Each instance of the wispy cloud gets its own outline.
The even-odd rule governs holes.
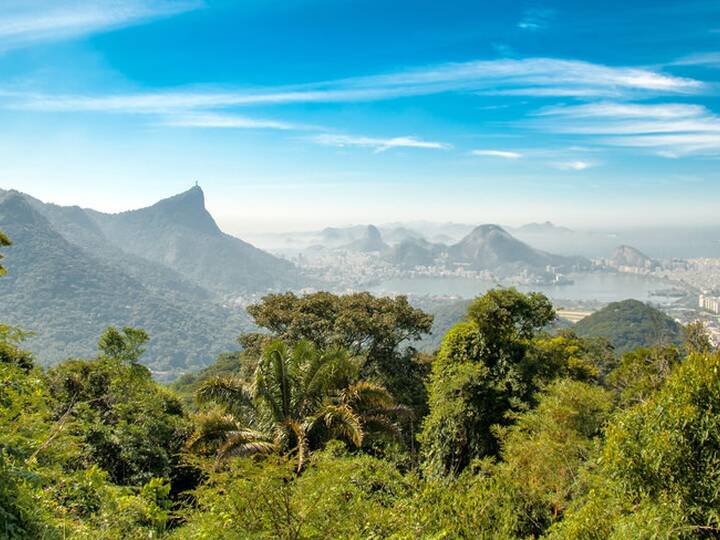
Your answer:
[[[544,58],[483,60],[461,63],[443,64],[388,74],[298,85],[249,90],[205,88],[173,89],[143,93],[100,95],[56,95],[24,93],[6,97],[5,107],[55,111],[90,111],[124,113],[166,113],[171,111],[210,110],[259,105],[374,101],[451,92],[474,93],[478,92],[514,95],[578,97],[582,98],[647,96],[697,93],[705,88],[701,81],[669,75],[649,69],[629,67],[612,67],[579,61]]]
[[[390,149],[397,148],[441,149],[447,149],[451,148],[451,144],[429,141],[425,141],[412,136],[408,136],[389,138],[380,138],[352,135],[332,134],[326,133],[315,136],[309,138],[310,141],[320,144],[339,147],[356,146],[373,148],[375,152],[383,152]]]
[[[664,104],[648,104],[605,102],[594,103],[572,106],[558,106],[545,108],[538,112],[537,116],[560,116],[578,118],[598,117],[602,118],[611,117],[634,118],[683,118],[706,115],[707,111],[703,106],[691,104],[680,104],[676,103]]]
[[[190,114],[167,118],[160,123],[165,126],[182,127],[208,128],[251,129],[272,129],[287,130],[301,128],[292,124],[280,121],[252,118],[244,116],[225,114]]]
[[[580,171],[585,170],[591,167],[596,166],[596,164],[591,162],[579,160],[573,160],[569,161],[565,161],[552,163],[552,166],[558,169],[563,170],[567,170]]]
[[[675,61],[670,65],[704,66],[715,68],[720,68],[720,52],[716,51],[708,52],[698,53],[686,56]]]
[[[577,88],[583,96],[594,90],[598,95],[604,95],[610,89],[627,92],[678,93],[691,93],[701,90],[703,85],[700,81],[668,75],[651,69],[630,67],[612,67],[580,61],[549,58],[528,58],[522,59],[481,60],[471,62],[444,64],[379,76],[355,78],[337,82],[341,87],[356,88],[413,89],[417,92],[430,93],[451,90],[521,90],[543,89],[551,92],[560,91],[569,96]]]
[[[694,154],[715,156],[720,155],[720,133],[678,133],[674,134],[629,136],[604,139],[607,144],[621,146],[651,149],[658,155],[670,158],[678,158]]]
[[[150,19],[173,15],[203,6],[202,0],[8,0],[4,0],[0,16],[0,51],[21,47],[41,42],[78,37],[139,23]]]
[[[546,8],[530,8],[525,11],[522,19],[518,22],[517,27],[523,30],[535,31],[542,30],[548,27],[555,14],[554,10]]]
[[[473,150],[469,153],[474,156],[478,156],[483,157],[487,156],[492,157],[496,157],[508,159],[518,159],[522,157],[521,153],[511,151],[495,150]]]
[[[536,128],[554,132],[598,137],[597,142],[610,145],[652,149],[659,155],[669,157],[677,157],[693,154],[716,154],[720,149],[720,118],[703,106],[680,103],[654,104],[620,103],[597,103],[586,105],[548,108],[537,113],[541,120],[528,123]]]

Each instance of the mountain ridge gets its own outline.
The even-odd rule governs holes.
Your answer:
[[[17,192],[0,196],[0,227],[15,243],[5,251],[8,273],[0,282],[0,306],[4,321],[35,333],[28,341],[27,346],[47,363],[54,363],[70,356],[90,356],[95,354],[97,339],[106,325],[146,327],[151,336],[145,363],[160,377],[171,377],[207,364],[220,352],[234,348],[234,336],[244,327],[250,326],[245,314],[193,297],[188,297],[176,290],[148,288],[139,280],[125,272],[123,267],[98,258],[66,239],[52,227],[52,223]]]

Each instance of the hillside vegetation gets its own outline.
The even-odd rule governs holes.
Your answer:
[[[608,339],[618,353],[627,352],[642,347],[653,347],[671,344],[678,345],[684,341],[685,337],[683,327],[678,323],[660,311],[639,301],[631,299],[612,303],[575,324],[574,329],[579,336],[586,337],[603,337]]]
[[[567,330],[548,332],[557,315],[544,295],[497,288],[466,305],[463,320],[449,327],[435,356],[418,353],[413,346],[432,329],[433,318],[400,298],[377,298],[365,293],[345,296],[272,294],[248,309],[260,331],[241,336],[244,352],[222,354],[215,364],[174,384],[174,390],[160,386],[141,363],[153,339],[141,328],[110,326],[99,335],[96,354],[43,369],[23,347],[23,331],[0,324],[0,539],[134,539],[499,538],[714,538],[720,530],[716,479],[720,473],[715,450],[720,440],[720,353],[713,352],[701,326],[691,327],[683,350],[671,345],[640,349],[619,357],[601,340],[582,338]],[[47,229],[47,224],[23,199],[16,199],[15,216],[26,214],[20,242],[56,242],[70,267],[89,263]],[[103,266],[101,275],[86,274],[105,292],[103,279],[122,279]],[[61,265],[51,260],[47,270],[63,275]]]
[[[236,296],[261,293],[273,287],[287,287],[297,283],[298,273],[292,265],[222,232],[205,208],[203,190],[195,188],[144,209],[112,215],[79,208],[48,204],[16,191],[0,191],[0,227],[16,242],[6,251],[7,262],[12,268],[6,279],[0,282],[0,306],[5,322],[21,326],[32,334],[25,344],[48,366],[69,357],[94,355],[97,336],[107,325],[128,325],[146,328],[154,335],[144,362],[158,378],[167,380],[208,365],[221,352],[237,349],[236,337],[251,326],[244,309],[232,307]]]

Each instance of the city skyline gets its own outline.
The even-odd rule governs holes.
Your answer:
[[[17,189],[52,203],[75,204],[112,212],[145,206],[201,182],[209,209],[231,233],[316,229],[324,225],[417,220],[515,224],[547,220],[573,227],[718,224],[720,129],[717,104],[720,57],[720,6],[711,2],[643,2],[582,7],[570,2],[454,3],[437,8],[430,2],[367,2],[361,7],[348,2],[304,1],[295,3],[137,0],[51,2],[11,2],[0,11],[0,186]]]

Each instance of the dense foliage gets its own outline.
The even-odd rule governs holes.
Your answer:
[[[10,240],[4,233],[0,232],[0,247],[4,247],[9,246],[13,243]],[[4,275],[6,271],[4,267],[0,263],[0,276]],[[0,261],[3,257],[3,256],[0,252]]]
[[[401,299],[377,299],[367,295],[272,296],[250,311],[273,334],[244,336],[248,350],[222,356],[216,366],[177,387],[196,395],[191,408],[171,390],[157,384],[142,363],[150,337],[143,329],[108,327],[100,336],[95,357],[70,359],[44,371],[23,348],[23,331],[0,325],[0,539],[279,539],[632,538],[716,538],[720,532],[720,420],[720,353],[712,351],[700,328],[691,329],[685,347],[642,348],[617,357],[606,343],[546,329],[556,315],[545,296],[497,289],[469,304],[466,320],[449,329],[427,374],[407,341],[428,330],[431,319]],[[426,395],[409,393],[392,370],[411,374],[428,387],[428,403],[402,399]]]
[[[360,377],[382,385],[401,403],[410,407],[419,415],[425,412],[426,397],[424,380],[428,372],[427,359],[411,346],[432,328],[432,317],[419,309],[412,307],[404,296],[377,298],[365,292],[341,296],[324,291],[299,297],[292,293],[267,295],[259,304],[248,307],[248,311],[258,326],[271,332],[273,336],[292,344],[304,339],[320,348],[340,347],[363,359],[360,370]],[[256,349],[270,338],[265,334],[247,334],[240,339],[248,350]]]
[[[631,351],[641,347],[652,347],[668,345],[681,345],[685,339],[685,332],[681,325],[660,311],[635,299],[612,303],[575,324],[574,328],[577,334],[583,337],[606,337],[619,353]]]
[[[361,365],[343,349],[320,350],[308,340],[300,340],[292,349],[278,339],[266,346],[258,363],[252,386],[235,377],[219,377],[205,381],[197,391],[196,397],[201,403],[214,402],[224,406],[223,410],[198,415],[197,429],[190,444],[190,448],[214,451],[220,460],[235,455],[275,452],[295,455],[297,471],[302,471],[309,453],[333,439],[343,440],[356,449],[366,446],[371,435],[400,433],[394,417],[406,412],[396,405],[391,395],[384,387],[359,379]]]

